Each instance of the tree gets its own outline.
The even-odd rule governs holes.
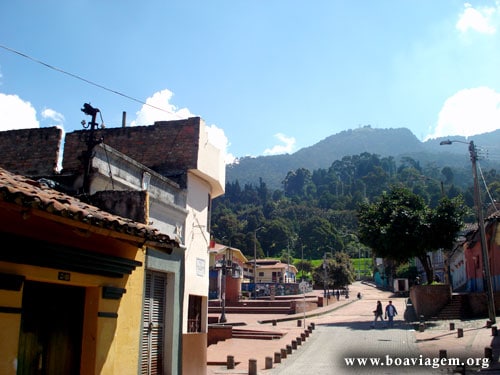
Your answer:
[[[327,259],[320,265],[313,270],[313,281],[316,286],[323,286],[326,284],[328,288],[332,287],[335,289],[343,288],[352,283],[355,279],[355,271],[350,257],[345,252],[336,252],[333,259]]]
[[[456,236],[457,232],[461,229],[466,212],[461,197],[451,199],[443,197],[435,209],[430,208],[423,199],[406,188],[393,186],[390,191],[385,193],[374,204],[365,203],[359,206],[358,211],[359,228],[358,237],[362,243],[372,248],[377,256],[391,259],[397,262],[404,262],[413,257],[418,258],[424,268],[429,283],[433,280],[433,271],[427,253],[442,248],[450,248]]]

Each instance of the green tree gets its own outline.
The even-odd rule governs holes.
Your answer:
[[[391,259],[397,262],[404,262],[413,257],[418,258],[423,266],[429,282],[433,280],[433,271],[427,253],[442,248],[450,248],[457,233],[463,225],[463,219],[466,212],[463,206],[463,201],[460,197],[451,199],[443,198],[435,209],[431,209],[420,196],[416,195],[407,188],[393,186],[389,192],[385,193],[374,203],[368,203],[360,205],[358,212],[359,227],[358,236],[361,242],[372,248],[376,256]]]
[[[343,252],[336,252],[333,258],[328,258],[321,264],[315,268],[312,273],[313,281],[316,286],[323,286],[325,282],[328,288],[333,287],[331,288],[338,289],[343,288],[351,284],[355,279],[355,272],[353,264],[349,256]]]

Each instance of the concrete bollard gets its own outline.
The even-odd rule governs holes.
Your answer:
[[[424,323],[420,323],[419,326],[419,332],[424,332],[425,330],[425,325]]]
[[[296,350],[297,348],[297,341],[295,340],[293,340],[291,341],[292,349]]]
[[[265,360],[265,369],[271,369],[273,366],[273,358],[271,357],[266,357]]]
[[[451,322],[450,321],[449,328],[451,330],[455,330],[455,323]]]
[[[296,339],[297,343],[297,345],[300,345],[298,346],[302,345],[302,338],[301,337],[297,337]]]
[[[248,375],[257,375],[257,360],[255,359],[249,359]]]
[[[301,327],[302,325],[302,320],[298,319],[300,320],[297,320],[297,327]]]
[[[498,336],[498,330],[497,326],[492,326],[491,328],[491,332],[492,336]]]
[[[447,358],[447,350],[442,349],[440,350],[439,351],[439,359],[446,358]]]
[[[276,326],[277,324],[277,320],[273,320],[272,323],[273,326]]]
[[[232,355],[228,355],[227,358],[227,369],[234,369],[235,365],[234,356]]]
[[[281,357],[282,359],[286,359],[287,357],[287,350],[282,348],[281,351]]]
[[[457,331],[457,337],[459,338],[463,337],[463,328],[458,328]]]
[[[492,347],[485,347],[484,350],[484,358],[486,358],[490,361],[494,360],[493,359],[493,352]]]
[[[304,333],[306,337],[309,337],[309,331],[307,330],[305,330]]]
[[[274,362],[277,363],[281,363],[281,353],[279,352],[275,352],[274,355]]]
[[[311,323],[311,326],[314,331],[315,328],[315,323]]]
[[[304,342],[306,341],[306,337],[305,333],[301,333],[301,337],[303,343]]]
[[[292,346],[290,345],[286,345],[287,354],[292,354]]]

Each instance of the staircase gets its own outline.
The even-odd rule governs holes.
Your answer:
[[[461,294],[452,294],[451,300],[438,314],[435,318],[437,320],[457,320],[464,319],[468,318],[468,312],[465,295]]]
[[[280,332],[254,330],[238,329],[232,328],[232,338],[245,339],[253,339],[270,340],[279,339],[285,335]]]

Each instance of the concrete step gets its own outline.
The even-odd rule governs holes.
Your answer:
[[[229,306],[225,308],[225,313],[244,314],[292,314],[296,312],[290,306],[284,307],[260,307],[256,306],[256,307],[241,306],[235,307],[237,306]],[[208,314],[218,314],[222,312],[222,308],[220,307],[210,306],[212,307],[208,307]]]

